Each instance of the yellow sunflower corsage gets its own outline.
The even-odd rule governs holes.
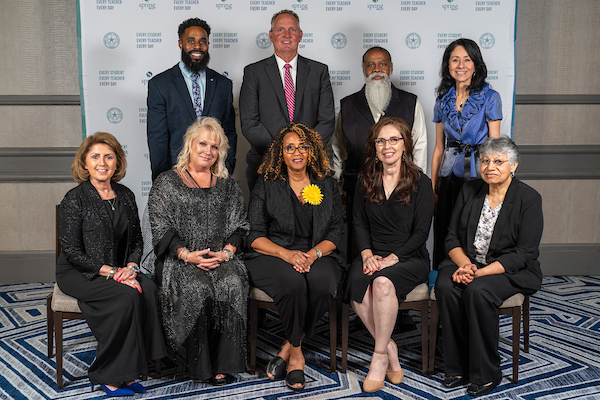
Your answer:
[[[321,204],[323,198],[323,194],[318,186],[314,184],[310,184],[303,189],[302,194],[303,199],[307,202],[312,205],[317,205]]]

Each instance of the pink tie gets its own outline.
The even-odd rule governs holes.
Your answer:
[[[295,95],[294,84],[291,75],[290,71],[291,65],[289,64],[285,64],[284,67],[286,69],[284,77],[285,85],[285,93],[290,123],[293,122],[294,111],[295,103]]]

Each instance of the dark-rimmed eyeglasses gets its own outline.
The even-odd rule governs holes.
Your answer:
[[[302,145],[298,147],[297,147],[293,145],[289,145],[287,146],[283,146],[283,148],[287,154],[294,154],[297,150],[302,154],[306,154],[310,148],[310,146],[308,145]]]
[[[404,140],[403,137],[392,137],[388,139],[379,138],[375,140],[375,145],[378,146],[385,146],[385,142],[389,142],[390,145],[397,145],[399,142]]]

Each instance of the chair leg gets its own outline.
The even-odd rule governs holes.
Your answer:
[[[63,387],[62,375],[63,371],[63,316],[62,312],[54,312],[54,316],[53,316],[55,332],[56,340],[56,370],[57,390],[61,390]]]
[[[429,360],[428,353],[428,337],[429,339],[428,331],[428,327],[429,323],[428,318],[428,301],[424,301],[420,309],[421,313],[421,329],[422,351],[422,371],[423,375],[428,375],[428,364]]]
[[[250,310],[250,316],[249,314],[250,322],[250,373],[255,375],[256,367],[256,355],[257,341],[258,319],[258,305],[257,301],[253,300],[249,300]]]
[[[161,360],[155,360],[155,375],[156,379],[160,379],[161,377],[161,369],[162,365]]]
[[[348,347],[349,325],[349,303],[342,303],[341,329],[342,335],[341,333],[342,349],[342,355],[341,372],[346,374],[347,368]]]
[[[524,352],[529,353],[530,326],[530,296],[525,296],[523,304],[523,324],[524,346]]]
[[[337,305],[338,301],[337,298],[334,298],[331,303],[329,309],[329,317],[330,339],[330,369],[331,373],[336,373],[337,361]]]
[[[47,338],[48,358],[52,358],[54,354],[54,343],[53,339],[54,335],[54,326],[53,312],[51,308],[52,297],[53,295],[51,292],[47,297],[46,302],[47,310]]]
[[[513,354],[513,376],[511,380],[514,384],[518,383],[518,372],[519,360],[520,338],[520,325],[521,311],[521,307],[514,307],[512,313],[512,318],[513,330],[512,334],[513,336],[512,340]]]
[[[432,375],[435,371],[435,358],[437,342],[438,326],[438,319],[439,317],[438,312],[437,301],[433,300],[430,303],[430,324],[429,328],[430,334],[429,353],[428,351],[429,360],[428,365],[429,363],[428,373]]]

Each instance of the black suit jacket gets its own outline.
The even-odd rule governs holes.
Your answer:
[[[170,169],[177,162],[177,157],[183,146],[183,138],[187,128],[197,120],[193,104],[180,67],[178,63],[175,66],[155,76],[148,83],[147,112],[147,135],[153,180],[162,172]],[[231,175],[235,167],[235,160],[237,140],[237,135],[235,127],[235,112],[233,105],[232,84],[231,80],[211,69],[206,68],[206,87],[204,105],[201,115],[213,117],[221,122],[229,143],[229,147],[226,165]]]
[[[90,280],[96,275],[103,264],[120,267],[124,265],[116,265],[115,254],[115,240],[110,216],[104,205],[98,192],[90,182],[86,181],[68,192],[59,206],[58,215],[58,236],[62,251],[57,262],[56,272],[59,274],[67,269],[75,268]],[[126,212],[128,221],[127,234],[127,245],[125,265],[130,262],[134,262],[139,265],[143,250],[143,242],[138,213],[134,195],[131,190],[123,185],[112,182],[111,185]]]
[[[280,246],[287,247],[293,243],[295,236],[295,227],[291,191],[288,180],[281,180],[273,181],[260,178],[257,182],[252,193],[248,210],[248,217],[251,227],[247,242],[249,247],[256,238],[265,237]],[[324,240],[328,240],[336,244],[336,250],[331,254],[341,266],[345,267],[344,261],[340,254],[339,249],[344,232],[343,223],[343,213],[341,197],[338,184],[332,177],[326,177],[322,180],[317,180],[311,177],[311,184],[318,185],[323,195],[322,203],[313,207],[312,247]],[[252,251],[245,256],[252,258],[259,254]]]
[[[532,188],[517,179],[513,178],[505,197],[501,210],[495,225],[488,253],[486,257],[486,266],[497,260],[501,263],[510,282],[517,287],[532,293],[541,288],[542,274],[538,258],[543,226],[542,201],[541,196]],[[473,243],[478,223],[488,189],[488,185],[482,180],[473,180],[465,183],[457,199],[452,215],[445,243],[447,252],[457,247],[462,247],[471,261],[476,264]],[[438,269],[449,267],[454,268],[458,267],[447,257],[440,265]]]
[[[245,67],[243,81],[240,94],[239,104],[242,133],[251,144],[251,148],[247,156],[247,163],[255,166],[259,164],[273,137],[277,135],[281,129],[290,123],[285,95],[284,86],[280,76],[275,56],[273,56],[249,65]],[[318,132],[321,136],[326,144],[333,134],[335,126],[335,113],[333,95],[327,65],[303,57],[298,55],[296,83],[294,122],[302,123]]]

